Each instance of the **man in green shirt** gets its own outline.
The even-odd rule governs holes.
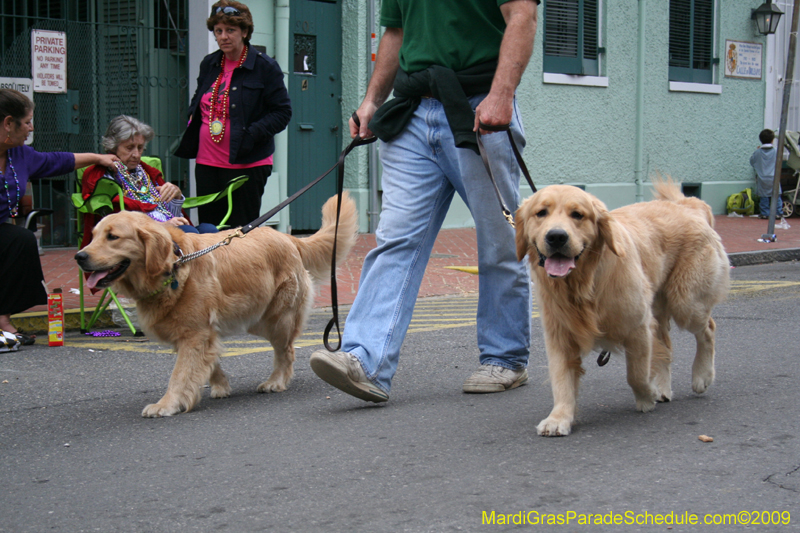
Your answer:
[[[375,69],[363,101],[356,113],[360,124],[350,119],[351,136],[379,136],[383,191],[381,218],[376,234],[377,246],[365,258],[358,293],[347,319],[340,352],[319,351],[312,354],[310,364],[315,373],[330,384],[361,399],[374,402],[387,401],[402,344],[429,256],[454,194],[458,193],[470,209],[476,226],[479,260],[478,348],[481,367],[464,381],[463,391],[474,393],[500,392],[526,384],[530,341],[530,280],[526,265],[516,259],[514,233],[497,204],[494,189],[478,154],[475,133],[481,125],[509,125],[518,147],[524,146],[524,135],[514,94],[531,55],[537,22],[537,0],[382,0],[380,23],[387,28],[381,39]],[[518,206],[520,172],[506,135],[480,130],[498,188],[512,211]],[[395,98],[386,102],[393,87]]]

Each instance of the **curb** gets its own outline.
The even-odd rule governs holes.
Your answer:
[[[732,253],[728,254],[729,262],[732,267],[755,265],[776,262],[800,261],[800,247],[791,249],[781,249]],[[36,313],[20,313],[11,317],[16,327],[30,333],[37,334],[48,334],[48,317],[46,311]],[[64,311],[64,331],[80,331],[80,309],[70,309]],[[120,327],[113,321],[111,310],[106,310],[99,317],[93,329],[110,328]],[[95,308],[86,308],[89,317]]]
[[[15,327],[29,333],[47,335],[49,328],[48,316],[46,312],[38,312],[36,313],[20,313],[11,317]],[[64,311],[64,331],[80,331],[81,327],[80,314],[80,309],[70,309]],[[119,327],[112,321],[112,314],[110,310],[106,310],[99,317],[95,323],[93,329],[110,328],[114,328]],[[86,308],[87,320],[94,311],[94,308]]]
[[[800,248],[795,248],[791,249],[781,249],[758,251],[749,252],[729,253],[728,256],[730,264],[735,267],[742,266],[762,264],[774,262],[784,262],[800,260]]]

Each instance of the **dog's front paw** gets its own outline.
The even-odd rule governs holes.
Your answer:
[[[671,402],[672,392],[671,387],[665,386],[656,386],[656,402]]]
[[[693,390],[698,394],[701,394],[707,391],[714,379],[714,373],[713,369],[705,372],[699,372],[693,376],[692,385]]]
[[[211,385],[210,397],[214,399],[228,398],[231,394],[231,388],[227,383],[223,386],[219,385]]]
[[[287,390],[287,384],[279,380],[270,379],[260,384],[257,388],[257,392],[261,393],[274,392],[282,392]]]
[[[170,416],[181,413],[179,407],[169,407],[159,403],[151,404],[146,406],[142,412],[142,417],[151,418]]]
[[[656,400],[659,402],[671,402],[672,392],[670,380],[668,378],[664,378],[656,377],[652,383],[653,386],[656,390]]]
[[[570,434],[571,430],[571,424],[568,420],[555,418],[551,416],[540,422],[537,427],[537,434],[541,436],[553,437],[556,436],[566,436]]]
[[[636,403],[636,409],[641,412],[649,412],[655,409],[656,402],[660,395],[654,387],[650,386],[638,393],[634,392]]]

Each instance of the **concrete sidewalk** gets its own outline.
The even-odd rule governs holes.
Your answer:
[[[800,259],[800,218],[787,219],[790,229],[775,228],[776,241],[769,244],[757,241],[767,231],[768,221],[752,217],[731,217],[720,215],[715,217],[715,226],[720,235],[733,266]],[[474,228],[442,230],[437,239],[419,294],[420,298],[478,292],[478,277],[468,271],[477,269],[477,247]],[[73,258],[77,248],[46,249],[41,258],[46,283],[50,289],[61,288],[64,294],[65,323],[68,330],[79,329],[78,269]],[[362,234],[348,260],[337,269],[337,286],[340,305],[352,304],[356,294],[362,265],[366,255],[375,245],[375,235]],[[28,332],[44,333],[47,327],[47,306],[37,306],[24,313],[12,317],[16,326]],[[315,302],[315,307],[330,307],[330,290],[328,286],[322,286]],[[100,297],[86,292],[85,301],[86,308],[94,308]],[[109,314],[95,329],[112,326]]]

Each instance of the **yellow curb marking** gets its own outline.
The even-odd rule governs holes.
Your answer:
[[[419,333],[472,326],[477,325],[475,316],[478,299],[477,295],[458,298],[433,298],[418,301],[407,333]],[[93,338],[68,338],[64,340],[66,346],[90,349],[129,352],[144,352],[162,355],[174,355],[174,350],[165,348],[153,340],[142,342],[98,341]],[[269,343],[260,339],[236,341],[225,341],[226,350],[223,357],[268,353],[274,351]],[[800,282],[784,281],[731,281],[731,294],[741,294],[767,290],[782,289],[790,287],[800,287]],[[321,346],[322,331],[306,331],[295,341],[295,348],[301,348]],[[540,314],[535,302],[533,306],[532,318],[539,318]],[[328,310],[314,310],[319,314],[328,314]],[[336,341],[335,335],[332,341]]]
[[[472,274],[478,274],[478,267],[472,266],[447,266],[443,268],[445,268],[449,269],[456,270]]]
[[[780,281],[732,281],[730,294],[738,294],[777,289],[800,286],[800,282]]]

